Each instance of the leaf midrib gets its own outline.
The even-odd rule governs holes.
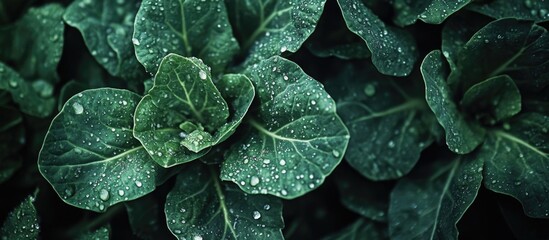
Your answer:
[[[513,135],[500,130],[494,131],[494,133],[497,137],[498,137],[506,139],[511,141],[515,143],[516,144],[523,146],[532,151],[542,156],[547,159],[548,158],[547,153],[544,152],[538,149],[527,142]]]
[[[453,178],[461,160],[456,159],[454,162],[447,179],[443,188],[437,205],[438,207],[436,210],[436,212],[434,220],[435,220],[429,239],[434,239],[434,235],[438,224],[438,220],[442,206],[441,205],[444,197],[448,191],[449,188]]]
[[[214,169],[210,166],[209,168],[211,175],[211,177],[213,180],[217,196],[218,196],[219,201],[221,210],[222,210],[224,219],[225,227],[223,234],[223,237],[220,239],[225,239],[226,232],[226,228],[229,228],[230,231],[234,238],[234,239],[238,239],[235,231],[231,224],[230,225],[231,222],[229,218],[229,214],[225,201],[225,197],[221,188],[221,185],[217,177],[218,175]]]

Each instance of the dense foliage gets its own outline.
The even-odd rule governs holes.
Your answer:
[[[444,239],[549,239],[549,13],[549,0],[391,0],[43,0],[0,0],[0,143],[1,239]]]

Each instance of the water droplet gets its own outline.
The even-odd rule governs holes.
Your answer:
[[[109,197],[109,193],[106,189],[102,189],[100,190],[100,194],[99,196],[101,200],[106,201],[108,200],[110,196]]]
[[[74,192],[74,188],[70,186],[66,188],[65,191],[66,196],[64,197],[69,197],[73,196]]]
[[[13,88],[19,87],[18,86],[18,81],[14,78],[10,78],[9,81],[9,85]]]
[[[263,208],[266,210],[270,210],[271,206],[268,204],[266,204],[266,206],[265,204]]]
[[[392,140],[388,142],[388,147],[390,148],[394,148],[395,146],[394,140],[393,142]]]
[[[132,42],[134,45],[139,46],[140,44],[139,40],[135,38],[132,38]]]
[[[206,80],[207,77],[206,72],[205,73],[202,69],[201,71],[200,69],[199,74],[200,79],[205,80]]]
[[[195,237],[194,235],[193,240],[203,240],[202,236],[198,235],[196,236]]]
[[[340,155],[339,151],[335,150],[332,151],[333,156],[337,158],[337,157],[341,156]]]
[[[371,97],[371,96],[375,95],[376,90],[374,85],[370,84],[367,84],[365,88],[364,87],[364,92],[367,96]]]
[[[283,46],[282,48],[281,46],[280,52],[282,53],[286,51],[287,51],[287,47]]]
[[[251,186],[257,186],[255,185],[259,184],[260,181],[258,177],[254,176],[253,177],[252,175],[251,180],[250,182]]]
[[[72,104],[72,106],[76,115],[77,113],[78,115],[83,113],[84,110],[82,105],[80,103],[76,102]]]
[[[257,211],[254,211],[253,214],[253,218],[257,220],[257,219],[261,218],[261,214]]]
[[[279,162],[280,165],[283,166],[287,163],[286,162],[284,159],[281,159]]]
[[[142,187],[142,182],[140,181],[135,181],[135,185],[138,187]]]
[[[120,189],[119,191],[118,189],[118,193],[120,196],[124,196],[125,193],[124,190]]]

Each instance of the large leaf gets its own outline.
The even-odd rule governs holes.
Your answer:
[[[528,20],[533,20],[539,22],[549,21],[549,2],[545,0],[494,0],[492,1],[482,2],[471,4],[468,9],[481,13],[496,19],[507,18],[514,18]]]
[[[396,15],[395,18],[395,22],[401,26],[406,26],[415,23],[418,19],[426,23],[435,24],[441,24],[447,17],[456,12],[471,2],[471,0],[437,0],[419,1],[401,0],[397,0],[393,3]]]
[[[179,239],[283,239],[281,230],[284,226],[282,218],[282,205],[281,201],[272,196],[256,195],[248,195],[232,184],[220,182],[217,172],[212,167],[196,164],[179,173],[175,186],[167,197],[165,210],[168,226],[173,234]]]
[[[439,159],[424,172],[420,173],[418,177],[407,177],[399,181],[391,194],[389,210],[389,230],[391,239],[457,239],[458,231],[456,224],[474,200],[481,185],[483,161],[475,158],[458,156],[452,159]]]
[[[154,190],[157,183],[161,182],[164,170],[154,162],[140,143],[132,135],[134,110],[140,98],[138,95],[126,90],[102,88],[82,92],[69,99],[63,108],[53,121],[46,136],[43,147],[39,155],[38,166],[41,173],[65,202],[74,206],[100,212],[104,211],[110,206],[120,202],[136,199]]]
[[[447,84],[446,79],[448,72],[448,66],[444,63],[445,60],[439,50],[435,50],[428,54],[421,65],[421,70],[425,84],[426,91],[425,95],[428,105],[434,113],[439,123],[444,129],[446,133],[446,143],[452,152],[463,154],[471,152],[484,140],[485,131],[475,123],[468,122],[459,110],[457,105],[453,101],[453,96]]]
[[[322,85],[303,72],[294,62],[278,57],[273,57],[257,64],[247,70],[247,74],[255,84],[258,94],[258,99],[259,108],[253,117],[248,118],[248,123],[252,128],[242,140],[236,144],[226,153],[224,162],[222,166],[221,176],[222,180],[230,180],[238,184],[245,192],[252,193],[272,194],[288,199],[300,196],[318,187],[340,162],[346,149],[349,139],[349,133],[337,114],[335,103],[326,92]]]
[[[431,124],[437,124],[425,101],[420,84],[419,79],[409,79],[405,81],[401,81],[379,74],[372,65],[363,64],[350,66],[342,68],[339,77],[328,82],[327,88],[337,102],[338,112],[349,130],[351,136],[345,158],[350,164],[364,176],[372,180],[383,180],[399,178],[410,171],[418,160],[423,149],[430,145],[433,139],[429,130]]]
[[[363,219],[359,219],[347,227],[343,229],[339,232],[324,238],[324,240],[356,240],[360,239],[377,240],[384,240],[389,239],[387,228],[388,227],[384,224],[373,222]]]
[[[136,16],[135,29],[132,41],[135,47],[137,57],[148,72],[155,73],[159,66],[163,57],[170,53],[176,53],[188,57],[193,56],[203,59],[206,64],[212,67],[214,73],[216,74],[222,71],[239,49],[237,41],[233,36],[232,30],[228,20],[227,12],[223,0],[211,0],[207,1],[199,0],[169,0],[165,1],[149,0],[144,0]]]
[[[517,87],[511,78],[506,75],[501,75],[499,76],[493,77],[474,85],[466,91],[460,105],[468,111],[474,114],[477,120],[493,125],[493,124],[502,120],[513,116],[521,111],[521,96]]]
[[[165,167],[171,166],[191,161],[207,153],[210,147],[224,140],[233,133],[250,106],[254,96],[254,91],[251,82],[243,75],[225,75],[218,84],[223,93],[220,93],[212,81],[208,68],[199,60],[195,58],[185,58],[171,53],[163,61],[155,78],[154,86],[141,101],[136,110],[134,135],[140,140],[156,162]],[[223,97],[231,101],[231,113]]]
[[[1,229],[0,230],[0,235],[4,239],[22,240],[23,239],[37,239],[40,231],[39,221],[36,209],[34,205],[35,197],[29,195],[23,202],[8,214],[7,219],[5,219]]]
[[[483,144],[479,158],[485,159],[484,185],[490,190],[512,196],[517,199],[522,203],[525,213],[530,217],[549,218],[549,199],[545,197],[549,192],[549,183],[547,177],[549,173],[549,166],[547,162],[549,158],[549,140],[548,136],[549,120],[548,116],[535,113],[521,114],[515,118],[509,123],[504,124],[502,129],[496,130],[489,134],[485,143]]]
[[[4,182],[12,176],[16,170],[20,168],[23,163],[17,154],[23,147],[26,142],[25,129],[22,124],[23,118],[21,114],[17,110],[5,107],[0,107],[0,129],[0,183]]]
[[[225,0],[231,21],[243,50],[248,52],[248,57],[247,62],[251,64],[270,57],[286,52],[296,52],[310,35],[312,34],[323,10],[326,0],[305,0],[299,1],[277,0]]]
[[[458,54],[457,59],[457,67],[458,71],[453,71],[448,80],[449,84],[459,86],[457,90],[463,92],[471,86],[488,78],[504,74],[509,75],[517,84],[520,88],[534,91],[538,91],[549,84],[549,50],[549,35],[546,29],[537,25],[530,21],[519,20],[515,19],[502,19],[490,23],[475,33]]]
[[[143,80],[144,76],[142,67],[135,57],[134,48],[131,41],[135,16],[139,6],[139,1],[135,0],[120,1],[102,0],[92,2],[88,0],[76,0],[67,9],[64,15],[64,19],[67,24],[76,28],[80,31],[88,48],[93,56],[111,75],[133,80]]]
[[[386,24],[381,20],[360,0],[338,0],[342,12],[348,28],[353,32],[361,37],[366,43],[372,55],[372,59],[373,63],[380,72],[384,74],[396,76],[404,76],[410,74],[418,56],[415,42],[409,33],[401,29],[396,28]]]

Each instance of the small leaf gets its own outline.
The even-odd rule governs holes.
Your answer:
[[[382,21],[360,0],[338,0],[344,18],[348,28],[354,33],[361,37],[366,43],[372,55],[372,62],[381,73],[394,76],[405,76],[410,74],[418,56],[415,41],[409,33],[403,30],[387,25]]]
[[[537,91],[549,85],[549,53],[546,52],[549,47],[549,35],[543,27],[534,24],[530,21],[519,20],[515,19],[501,19],[490,23],[475,33],[458,54],[457,63],[456,62],[458,71],[453,71],[448,80],[448,83],[453,86],[459,86],[457,91],[464,91],[475,84],[492,77],[504,74],[509,75],[516,83],[519,88],[533,91]]]
[[[170,53],[174,53],[189,57],[193,56],[203,59],[206,64],[212,67],[214,74],[221,72],[238,51],[239,47],[233,35],[224,2],[220,0],[189,0],[185,1],[171,0],[164,1],[150,0],[144,0],[137,14],[135,22],[135,29],[132,41],[135,46],[137,58],[149,73],[155,73],[164,57]]]
[[[474,85],[465,92],[460,104],[463,108],[476,114],[477,120],[481,121],[486,120],[488,124],[493,124],[507,118],[509,118],[520,112],[521,108],[521,96],[517,87],[511,78],[506,75],[502,75],[490,78]]]
[[[343,229],[339,232],[324,238],[324,240],[353,240],[357,239],[380,240],[384,240],[389,239],[387,228],[385,224],[373,222],[363,219],[359,219],[347,227]]]
[[[111,75],[130,80],[137,80],[141,81],[146,77],[142,67],[135,57],[134,48],[131,40],[135,16],[138,9],[139,5],[137,0],[116,1],[108,0],[101,0],[92,2],[88,0],[76,0],[67,9],[64,15],[64,19],[67,24],[78,29],[81,33],[90,52],[97,62],[103,66]]]
[[[438,159],[425,173],[421,173],[419,177],[407,177],[400,180],[391,193],[389,212],[389,230],[391,239],[457,239],[458,231],[456,224],[475,199],[481,184],[483,161],[472,157],[463,157],[459,156],[452,159]]]
[[[272,194],[289,199],[300,196],[318,187],[340,162],[346,149],[349,138],[348,132],[336,112],[336,107],[334,102],[324,89],[321,84],[304,73],[294,62],[278,57],[273,57],[249,68],[246,73],[257,88],[259,109],[246,121],[253,127],[244,138],[230,149],[226,154],[221,173],[221,179],[236,182],[245,192],[252,193]]]
[[[279,55],[287,51],[292,52],[296,52],[310,35],[312,34],[323,10],[326,0],[304,0],[298,1],[276,0],[272,1],[238,0],[226,0],[229,16],[243,50],[247,52],[248,58],[245,65],[250,65],[259,61],[270,57]]]
[[[9,213],[2,226],[0,230],[0,235],[4,239],[12,239],[16,240],[23,239],[37,239],[40,231],[39,221],[36,209],[34,205],[35,197],[29,195],[22,203]]]
[[[425,96],[429,106],[434,113],[439,123],[444,129],[446,133],[446,143],[451,151],[460,154],[465,154],[472,151],[483,142],[484,138],[485,130],[476,124],[468,122],[459,110],[457,105],[453,101],[453,97],[446,82],[446,78],[448,74],[448,68],[444,61],[445,61],[439,50],[435,50],[428,54],[421,65],[421,70],[426,88]]]
[[[496,192],[512,196],[517,199],[522,203],[525,212],[529,217],[545,218],[549,218],[549,198],[535,196],[546,196],[549,192],[549,185],[547,182],[547,176],[549,173],[549,169],[546,164],[549,158],[548,138],[549,120],[548,116],[535,113],[528,113],[519,115],[511,120],[511,122],[504,124],[502,129],[496,130],[488,134],[486,142],[480,149],[479,157],[486,160],[484,176],[484,185],[489,189]]]
[[[418,19],[426,23],[433,24],[440,24],[447,18],[471,2],[471,0],[437,0],[419,1],[397,0],[393,3],[396,15],[395,18],[395,23],[401,26],[406,26],[415,23]]]
[[[156,185],[162,182],[162,177],[167,173],[154,162],[138,140],[132,136],[134,110],[140,98],[138,95],[126,90],[102,88],[82,92],[69,99],[61,111],[53,121],[46,136],[43,147],[39,155],[38,166],[41,173],[65,202],[76,207],[102,212],[116,203],[136,199],[154,190]]]
[[[514,18],[526,20],[532,20],[538,22],[544,22],[549,20],[549,2],[536,0],[494,0],[492,1],[480,2],[469,5],[468,9],[478,12],[496,19],[507,18]]]
[[[105,227],[101,227],[98,229],[90,232],[82,233],[79,237],[78,235],[77,240],[109,240],[110,238],[110,225],[109,225]]]
[[[284,226],[282,218],[282,202],[272,196],[256,195],[249,195],[243,192],[234,185],[220,182],[217,173],[213,168],[198,164],[194,164],[179,174],[175,186],[167,197],[165,211],[169,230],[179,239],[283,239],[281,230]]]
[[[418,160],[423,149],[430,145],[433,139],[429,130],[429,125],[436,124],[436,120],[425,102],[420,84],[419,79],[409,79],[405,81],[401,81],[379,74],[372,65],[359,64],[341,68],[341,73],[333,81],[328,81],[327,88],[337,102],[339,114],[348,128],[351,136],[348,149],[345,154],[346,161],[364,176],[372,180],[385,180],[398,178],[409,172]]]

